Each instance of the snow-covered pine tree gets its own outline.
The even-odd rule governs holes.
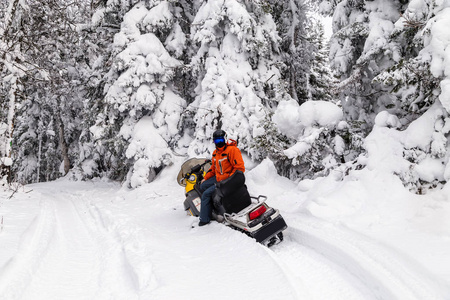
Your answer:
[[[404,149],[398,159],[407,161],[405,169],[395,171],[409,188],[420,193],[431,187],[436,187],[450,178],[448,135],[450,130],[448,86],[449,82],[447,68],[449,61],[444,53],[450,43],[450,37],[448,32],[450,15],[448,2],[431,0],[395,1],[383,1],[379,0],[362,3],[357,8],[354,1],[340,1],[335,10],[334,17],[335,28],[333,57],[335,66],[340,69],[344,79],[342,87],[349,100],[345,105],[348,119],[361,120],[361,115],[366,115],[369,121],[374,120],[373,116],[380,111],[397,120],[394,125],[381,121],[387,118],[382,115],[378,117],[378,124],[374,131],[379,135],[380,127],[387,127],[386,131],[404,130],[396,134],[399,145]],[[365,23],[361,32],[367,32],[363,37],[364,45],[357,52],[351,39],[354,34],[343,34],[361,22]],[[349,94],[348,89],[349,84],[355,85],[354,94]],[[360,109],[352,114],[349,105]],[[357,58],[352,64],[347,60]],[[433,173],[424,171],[433,168]],[[418,134],[420,139],[412,138]],[[368,125],[367,130],[373,128]]]
[[[427,44],[428,40],[433,38],[433,25],[429,23],[438,13],[442,13],[443,7],[438,5],[435,1],[413,1],[403,13],[397,22],[389,37],[390,45],[392,49],[391,62],[391,67],[386,69],[375,78],[375,82],[380,83],[389,88],[397,101],[396,106],[396,116],[401,117],[408,115],[408,121],[403,122],[406,124],[412,121],[422,114],[438,99],[440,91],[439,85],[442,78],[442,66],[439,62],[432,66],[433,58],[438,54],[433,52],[436,48]],[[424,57],[427,53],[431,57]]]
[[[333,11],[333,35],[331,39],[330,50],[331,65],[341,79],[338,89],[341,99],[345,99],[342,103],[346,118],[356,129],[368,133],[372,128],[375,116],[379,112],[393,106],[395,101],[389,93],[373,80],[379,73],[392,65],[390,58],[395,50],[395,44],[390,44],[389,36],[404,7],[404,1],[398,0],[394,1],[376,0],[372,1],[350,0],[340,1],[323,1],[321,7],[323,11]]]
[[[116,169],[116,174],[108,174],[114,178],[122,178],[129,170],[127,181],[132,188],[150,181],[159,169],[171,163],[172,159],[172,151],[180,138],[179,121],[186,101],[178,96],[173,82],[176,70],[183,65],[178,58],[183,55],[186,36],[180,24],[186,21],[182,9],[172,1],[154,1],[139,1],[125,13],[119,31],[114,37],[112,56],[112,68],[106,76],[104,107],[97,116],[96,124],[91,127],[91,132],[98,141],[99,147],[105,150],[102,155],[110,158],[113,166],[108,166],[109,171]],[[107,1],[113,4],[128,8],[129,1],[123,1],[123,5],[119,5],[119,1]]]
[[[2,80],[0,81],[1,95],[0,101],[2,110],[0,122],[6,126],[1,133],[3,142],[1,145],[3,154],[1,158],[0,165],[2,176],[6,174],[11,181],[12,149],[12,145],[14,130],[14,121],[16,113],[16,106],[19,101],[18,95],[22,87],[21,79],[25,76],[28,65],[23,58],[21,39],[21,34],[16,34],[21,31],[20,25],[24,3],[22,3],[18,0],[12,0],[8,1],[3,1],[0,7],[3,18],[0,24],[0,76]]]
[[[279,173],[292,179],[312,177],[322,174],[332,167],[332,161],[335,165],[340,162],[343,155],[342,149],[335,151],[336,147],[332,146],[337,137],[336,124],[327,127],[329,124],[304,126],[298,118],[294,116],[287,126],[280,120],[280,113],[284,118],[289,119],[289,114],[284,111],[284,107],[289,107],[292,114],[296,114],[300,104],[314,100],[332,100],[331,91],[333,86],[336,82],[328,65],[328,51],[324,37],[324,31],[320,20],[315,17],[310,1],[297,0],[295,1],[265,1],[265,9],[271,13],[277,25],[278,31],[282,38],[280,50],[282,61],[282,78],[288,88],[290,97],[285,97],[275,112],[274,119],[271,117],[264,121],[263,127],[266,134],[259,136],[255,139],[255,145],[264,150],[266,155],[273,160]],[[306,151],[298,151],[292,150],[300,143],[308,146]],[[298,129],[294,134],[284,127],[294,127]],[[292,96],[295,101],[290,100]]]
[[[79,155],[75,162],[76,174],[81,173],[81,178],[89,178],[105,176],[115,179],[122,179],[127,172],[126,163],[117,153],[123,153],[124,146],[114,145],[113,138],[117,131],[111,132],[111,140],[103,139],[95,130],[91,131],[96,123],[102,122],[106,109],[105,96],[105,86],[111,84],[112,79],[105,75],[110,71],[113,58],[112,54],[114,37],[120,30],[120,26],[124,15],[133,5],[132,1],[122,3],[115,0],[91,2],[88,12],[90,20],[80,27],[80,33],[83,42],[81,46],[85,54],[87,68],[81,83],[85,88],[86,92],[85,99],[83,103],[83,121],[79,140],[80,148]]]
[[[320,13],[333,16],[333,35],[330,41],[330,65],[340,80],[335,89],[336,93],[344,112],[344,118],[347,123],[342,136],[347,145],[346,149],[345,161],[353,159],[363,151],[362,141],[372,129],[376,114],[386,109],[395,110],[396,104],[395,98],[390,94],[388,89],[373,80],[379,74],[392,65],[392,58],[398,46],[390,40],[390,35],[396,22],[405,6],[405,1],[394,1],[376,0],[372,1],[350,0],[326,0],[320,1]]]
[[[311,66],[308,74],[308,89],[307,91],[309,100],[321,100],[337,102],[337,100],[333,92],[335,89],[338,82],[331,69],[329,63],[329,49],[328,40],[325,40],[324,26],[321,20],[315,16],[311,15],[308,22],[306,32],[307,40],[311,46],[309,48],[312,52]],[[303,50],[307,51],[308,49]]]
[[[283,96],[285,88],[281,79],[278,65],[280,61],[278,57],[280,40],[272,17],[259,1],[227,0],[196,1],[201,4],[193,22],[191,37],[198,46],[196,53],[191,62],[191,66],[194,77],[198,77],[198,84],[195,90],[196,98],[188,107],[194,126],[193,134],[194,138],[190,145],[188,152],[190,156],[199,155],[206,155],[211,149],[211,142],[213,130],[220,128],[226,131],[230,138],[238,140],[240,148],[248,152],[254,157],[259,157],[264,150],[257,147],[252,147],[255,138],[264,135],[263,121],[267,119],[272,107],[276,107],[277,103]]]
[[[406,186],[418,193],[422,193],[431,188],[438,187],[450,179],[450,155],[448,139],[450,131],[450,74],[449,70],[450,58],[445,53],[450,48],[450,34],[448,30],[450,23],[450,3],[441,1],[433,1],[415,0],[409,2],[407,8],[403,12],[390,36],[392,43],[397,45],[392,60],[392,67],[379,75],[374,79],[389,88],[397,101],[395,114],[400,120],[404,128],[408,127],[404,134],[405,138],[402,142],[404,149],[403,158],[410,162],[410,167],[399,174]],[[419,129],[427,133],[421,140],[412,142],[406,133]],[[434,170],[432,175],[423,171],[426,165],[432,165]]]
[[[21,7],[21,15],[20,26],[14,34],[21,37],[18,46],[22,49],[23,60],[29,64],[25,75],[21,79],[23,86],[21,93],[23,100],[17,110],[15,122],[15,142],[13,146],[17,160],[13,167],[18,180],[22,182],[34,182],[54,179],[68,172],[77,153],[79,130],[81,119],[80,111],[83,92],[79,84],[80,73],[83,63],[76,25],[80,20],[80,8],[73,3],[68,5],[65,1],[54,0],[36,1],[26,1],[26,6]]]
[[[288,90],[291,97],[301,104],[311,98],[309,76],[317,47],[308,36],[308,30],[314,25],[310,21],[312,17],[307,15],[312,11],[308,1],[302,0],[284,1],[268,0],[263,2],[265,10],[271,14],[277,26],[278,33],[281,39],[279,49],[283,64],[281,70],[283,79],[288,85]]]

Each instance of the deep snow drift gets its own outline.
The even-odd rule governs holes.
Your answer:
[[[183,188],[177,185],[175,178],[183,159],[166,169],[151,183],[134,190],[122,189],[118,184],[104,181],[76,182],[64,179],[53,182],[26,186],[9,198],[11,191],[1,192],[0,216],[3,220],[0,236],[0,299],[9,299],[271,299],[450,299],[450,224],[449,184],[440,191],[421,196],[408,193],[396,177],[365,169],[353,172],[342,181],[335,181],[332,177],[296,182],[277,176],[269,159],[255,166],[247,159],[247,184],[252,195],[266,194],[270,205],[279,208],[289,227],[285,232],[285,242],[268,249],[242,234],[218,223],[192,228],[199,220],[187,216],[183,210]]]

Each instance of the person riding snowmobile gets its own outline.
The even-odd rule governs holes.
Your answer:
[[[216,147],[212,155],[211,166],[204,177],[200,187],[203,193],[201,197],[201,205],[199,226],[203,226],[209,224],[211,219],[212,207],[211,203],[213,194],[215,190],[215,184],[232,176],[237,170],[245,172],[245,167],[241,152],[237,146],[237,142],[233,140],[227,141],[226,132],[220,129],[213,132],[213,141]]]

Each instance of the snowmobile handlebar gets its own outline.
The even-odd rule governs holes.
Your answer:
[[[203,167],[204,166],[212,161],[210,160],[206,160],[204,163],[200,164],[198,164],[192,167],[189,173],[185,175],[185,178],[189,177],[191,173],[197,173],[201,171]]]
[[[190,171],[191,172],[186,173],[184,177],[185,180],[189,180],[193,181],[193,180],[197,181],[199,179],[201,180],[203,177],[203,170],[202,168],[207,164],[212,162],[209,159],[207,160],[201,164],[198,164],[192,167]],[[195,179],[194,179],[190,177],[194,174],[196,175]]]

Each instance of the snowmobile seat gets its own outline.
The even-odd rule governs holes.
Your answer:
[[[251,204],[251,198],[248,192],[247,188],[245,184],[245,177],[243,171],[237,171],[227,179],[217,183],[216,186],[216,192],[213,198],[213,202],[218,214],[229,213],[237,213],[245,208]]]
[[[250,205],[251,205],[251,198],[248,192],[246,185],[243,185],[234,193],[230,195],[223,198],[222,200],[222,204],[224,207],[226,213],[237,213]]]

